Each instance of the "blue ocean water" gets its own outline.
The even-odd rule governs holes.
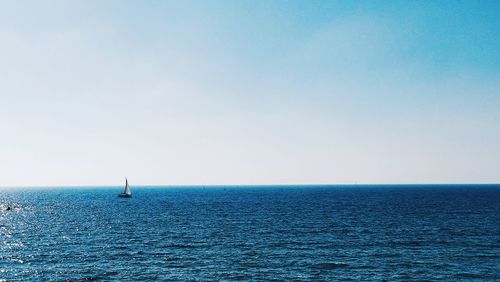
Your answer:
[[[1,190],[0,198],[0,280],[14,281],[40,280],[44,281],[79,280],[311,280],[343,281],[376,280],[402,281],[420,280],[500,280],[500,186],[489,185],[359,186],[187,187],[132,187],[133,197],[129,199],[116,198],[122,187]],[[6,206],[14,208],[7,212]]]

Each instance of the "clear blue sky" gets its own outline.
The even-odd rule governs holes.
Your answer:
[[[500,1],[88,1],[0,1],[0,186],[85,185],[122,184],[124,175],[134,184],[278,184],[297,183],[492,183],[500,180]]]

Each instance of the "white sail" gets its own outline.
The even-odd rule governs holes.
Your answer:
[[[126,183],[125,187],[124,194],[129,195],[131,195],[131,191],[128,184],[128,180],[126,178]]]

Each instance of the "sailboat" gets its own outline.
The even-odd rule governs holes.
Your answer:
[[[126,177],[126,182],[124,192],[119,194],[118,197],[128,198],[132,197],[131,191],[129,185],[128,186],[128,181]]]

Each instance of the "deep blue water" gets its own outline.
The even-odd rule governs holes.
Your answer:
[[[0,280],[156,280],[341,280],[399,280],[403,281],[418,280],[500,280],[500,186],[486,185],[396,186],[210,187],[157,188],[132,187],[133,199],[116,198],[123,188],[87,188],[4,190],[0,192]],[[7,206],[14,207],[10,212],[5,210]]]

